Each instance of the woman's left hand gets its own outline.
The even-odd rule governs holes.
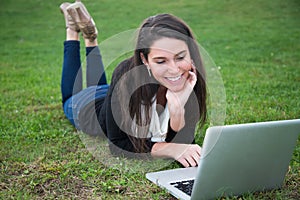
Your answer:
[[[174,108],[183,107],[184,107],[191,93],[192,92],[197,80],[196,71],[196,69],[193,65],[192,67],[192,71],[188,71],[189,75],[182,90],[174,92],[175,91],[171,91],[168,89],[166,96],[168,103],[170,102],[173,104],[170,106],[174,106]]]
[[[192,65],[192,71],[189,71],[189,75],[182,90],[174,92],[174,91],[167,90],[166,96],[168,103],[168,108],[170,113],[171,125],[171,126],[174,131],[178,131],[183,127],[185,123],[184,118],[184,107],[189,97],[192,92],[197,80],[196,72],[196,68]]]

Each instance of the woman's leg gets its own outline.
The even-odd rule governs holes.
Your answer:
[[[86,48],[87,66],[87,87],[91,86],[107,84],[103,65],[102,60],[99,49],[97,40],[98,32],[95,23],[93,19],[86,8],[82,2],[77,2],[68,6],[68,12],[71,17],[75,23],[82,33],[84,40]]]
[[[82,89],[82,74],[80,54],[80,43],[79,32],[80,30],[67,11],[67,7],[71,5],[70,3],[64,3],[60,5],[61,12],[64,14],[66,27],[66,40],[64,43],[64,50],[63,65],[61,83],[61,88],[63,107],[64,113],[71,123],[75,126],[73,114],[73,95],[78,94]]]
[[[80,50],[80,44],[79,40],[76,40],[76,33],[78,36],[78,33],[68,28],[67,29],[67,38],[65,42],[64,43],[64,57],[62,73],[61,87],[62,97],[62,101],[63,103],[73,95],[76,94],[82,90],[82,71],[81,67]]]
[[[87,67],[86,71],[87,87],[95,85],[107,85],[107,81],[103,63],[99,47],[98,46],[95,46],[91,47],[86,47],[86,51]]]
[[[74,94],[75,94],[82,90],[82,73],[80,55],[79,28],[67,11],[67,8],[72,4],[65,2],[60,5],[60,9],[63,14],[65,19],[66,29],[66,40],[64,43],[64,55],[61,84],[62,100],[63,104]]]
[[[97,118],[97,114],[107,93],[108,87],[101,56],[96,37],[97,37],[97,30],[93,21],[82,3],[75,3],[68,6],[68,12],[72,17],[70,18],[75,19],[75,25],[77,25],[82,33],[84,38],[86,48],[87,62],[87,88],[82,91],[82,75],[80,58],[79,51],[80,53],[79,44],[79,35],[76,26],[71,30],[67,29],[67,40],[65,43],[65,57],[63,75],[62,86],[64,105],[64,111],[66,116],[69,120],[76,128],[92,135],[97,135],[102,131]],[[72,56],[73,60],[69,60]],[[74,65],[72,68],[69,66]],[[73,86],[71,83],[73,80]]]
[[[87,64],[86,75],[87,89],[84,90],[89,90],[89,94],[84,97],[88,103],[80,108],[82,108],[78,114],[78,120],[75,120],[79,126],[80,130],[90,135],[100,135],[105,136],[98,120],[99,113],[101,109],[109,87],[107,84],[107,82],[101,55],[97,42],[96,38],[94,42],[95,43],[91,43],[89,39],[85,39],[86,51],[86,60]]]

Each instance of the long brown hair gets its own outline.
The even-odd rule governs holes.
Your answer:
[[[139,30],[137,37],[136,45],[133,56],[121,64],[123,69],[120,69],[123,74],[127,73],[126,78],[122,78],[118,77],[116,81],[122,81],[118,90],[118,96],[121,106],[120,106],[122,117],[121,116],[123,130],[125,129],[129,136],[137,152],[141,153],[147,151],[146,146],[146,140],[151,119],[151,107],[160,85],[154,78],[149,76],[146,66],[142,63],[141,52],[147,60],[151,45],[158,39],[165,37],[178,39],[186,42],[192,59],[197,69],[197,81],[193,90],[196,97],[199,112],[193,113],[188,116],[192,117],[195,122],[199,122],[202,126],[206,120],[207,114],[206,102],[207,96],[205,77],[205,72],[198,47],[191,30],[184,21],[170,14],[160,14],[155,16],[150,17],[143,22]],[[132,122],[136,123],[137,126],[136,133],[132,133]],[[191,105],[190,108],[196,107],[195,105]],[[194,101],[189,104],[195,103]]]

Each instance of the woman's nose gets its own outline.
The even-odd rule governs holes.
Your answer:
[[[171,73],[178,73],[180,71],[180,67],[179,64],[174,61],[171,61],[168,66],[168,72]]]

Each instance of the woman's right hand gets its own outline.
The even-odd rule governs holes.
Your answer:
[[[158,143],[154,144],[151,153],[153,157],[163,157],[172,158],[180,163],[185,167],[194,167],[198,165],[200,158],[201,152],[201,148],[199,145],[195,144],[185,144],[169,143],[161,142],[163,143]]]
[[[174,159],[181,163],[184,167],[193,167],[198,166],[198,165],[200,158],[201,152],[201,148],[199,145],[195,144],[177,144],[178,148],[178,150],[175,150],[177,155],[175,155]]]

